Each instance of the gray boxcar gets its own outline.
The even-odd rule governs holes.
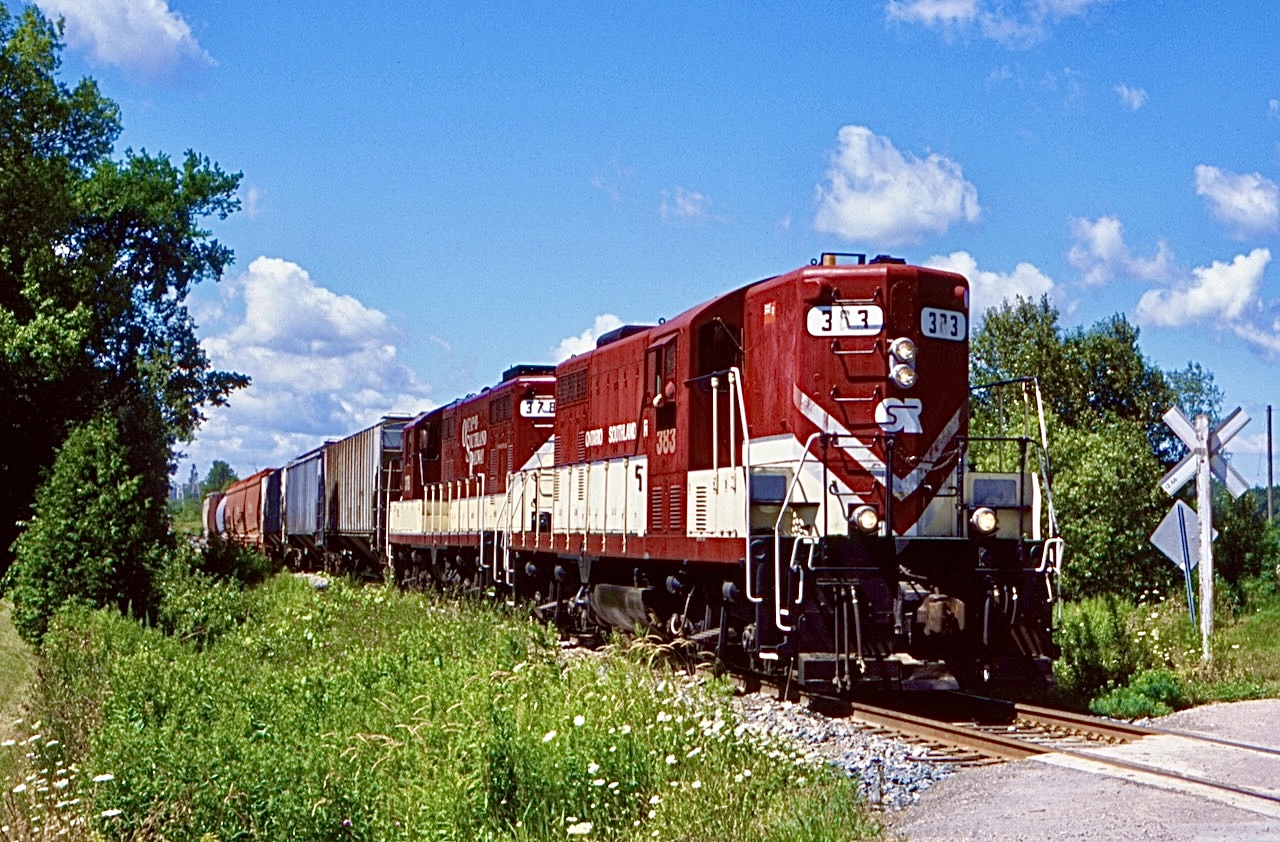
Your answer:
[[[412,417],[395,415],[382,418],[377,424],[341,440],[323,446],[323,495],[324,525],[323,544],[326,556],[338,555],[340,565],[346,570],[365,569],[380,572],[387,545],[386,527],[389,502],[399,498],[400,488],[399,470],[403,427]]]
[[[308,568],[321,564],[324,541],[324,477],[323,446],[291,460],[283,470],[284,528],[287,558],[293,566]]]

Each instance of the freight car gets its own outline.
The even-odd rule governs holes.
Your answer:
[[[889,259],[827,254],[810,266],[743,286],[657,325],[623,327],[554,370],[554,404],[546,372],[511,373],[493,390],[420,417],[407,426],[402,500],[390,503],[389,547],[400,577],[482,588],[510,588],[535,600],[542,613],[577,631],[644,628],[686,639],[749,671],[788,679],[810,692],[845,694],[871,688],[916,689],[1045,684],[1052,673],[1051,613],[1062,549],[1034,456],[1044,437],[1009,439],[1019,459],[1015,471],[975,471],[968,461],[968,283],[962,276]],[[508,399],[545,415],[519,434],[520,421],[494,408]]]
[[[218,496],[216,504],[215,529],[222,538],[257,549],[272,559],[281,557],[283,540],[281,510],[281,471],[277,469],[265,469],[234,483]]]

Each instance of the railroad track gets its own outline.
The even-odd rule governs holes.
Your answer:
[[[1160,732],[1149,728],[1051,709],[959,696],[960,718],[933,713],[923,714],[857,702],[850,705],[849,715],[911,740],[924,742],[931,747],[931,758],[960,765],[977,765],[1021,759],[1096,745],[1112,745],[1131,742]]]
[[[964,767],[1019,760],[1047,763],[1087,773],[1115,777],[1158,788],[1177,791],[1280,819],[1280,790],[1274,782],[1280,779],[1280,749],[1193,733],[1170,731],[1046,708],[986,700],[997,706],[1004,705],[1009,713],[1007,721],[982,722],[968,716],[955,720],[853,702],[849,715],[905,739],[929,744],[932,758]],[[1239,783],[1241,769],[1252,770],[1252,783]]]

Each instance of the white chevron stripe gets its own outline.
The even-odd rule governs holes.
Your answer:
[[[873,477],[882,485],[888,485],[886,464],[874,455],[869,445],[864,443],[797,386],[793,386],[793,401],[798,410],[823,432],[836,434],[842,438],[849,438],[853,443],[839,445],[845,450]],[[896,498],[903,499],[914,493],[952,442],[959,429],[963,407],[956,412],[911,473],[904,477],[893,477],[893,493]]]

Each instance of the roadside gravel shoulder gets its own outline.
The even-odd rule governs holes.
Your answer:
[[[1185,791],[1171,791],[1119,778],[1088,773],[1037,760],[1030,760],[959,771],[922,793],[914,806],[885,816],[892,836],[912,842],[931,840],[1066,840],[1121,839],[1198,840],[1207,839],[1256,840],[1280,838],[1280,819],[1241,809]],[[1280,699],[1212,705],[1182,712],[1151,722],[1155,727],[1280,748]],[[1254,769],[1239,769],[1242,778]]]

